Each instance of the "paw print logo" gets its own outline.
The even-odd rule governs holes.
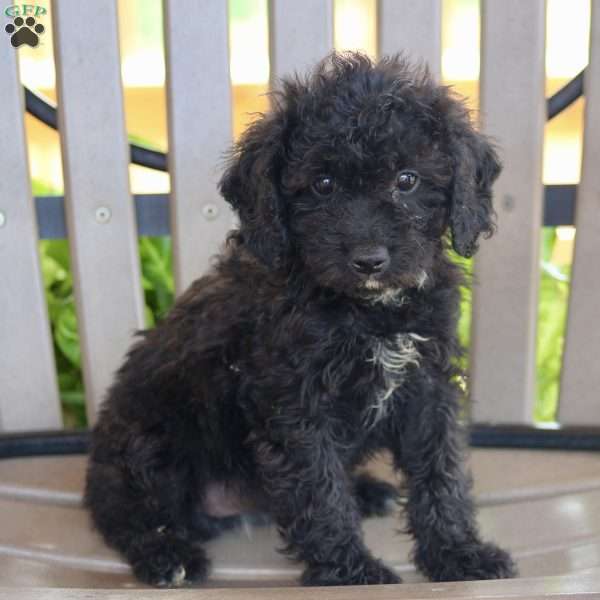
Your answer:
[[[16,17],[13,22],[6,25],[5,30],[7,34],[11,35],[10,41],[13,47],[17,48],[25,44],[35,48],[39,42],[39,35],[43,34],[46,28],[41,24],[36,24],[36,20],[30,16],[25,20],[21,17]]]

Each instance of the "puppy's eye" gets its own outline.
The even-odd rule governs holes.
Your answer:
[[[416,190],[419,184],[420,180],[418,173],[409,170],[405,170],[400,172],[397,178],[396,185],[398,191],[403,194],[408,194]]]
[[[312,184],[312,189],[317,196],[323,197],[327,197],[331,195],[335,190],[335,181],[333,177],[326,175],[318,177]]]

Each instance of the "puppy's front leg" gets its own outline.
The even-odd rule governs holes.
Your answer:
[[[463,468],[462,438],[457,420],[458,404],[457,390],[441,376],[426,374],[423,379],[420,397],[413,396],[405,403],[405,410],[399,411],[391,425],[391,445],[397,467],[401,468],[407,478],[408,494],[407,516],[409,528],[415,538],[414,560],[417,567],[432,580],[441,581],[505,578],[516,576],[516,568],[509,554],[495,545],[481,541],[476,523],[474,506],[470,491],[470,480]]]
[[[308,423],[296,422],[291,430],[276,439],[263,439],[256,442],[255,451],[259,476],[270,502],[271,510],[286,544],[285,553],[308,563],[301,580],[304,585],[348,585],[398,583],[401,579],[383,564],[371,556],[362,539],[361,517],[351,491],[351,484],[330,437],[327,433]]]

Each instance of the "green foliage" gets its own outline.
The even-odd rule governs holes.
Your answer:
[[[539,422],[555,421],[559,396],[560,378],[569,290],[570,268],[560,267],[552,263],[551,259],[556,239],[556,229],[547,227],[542,230],[541,267],[541,273],[537,330],[537,349],[536,362],[537,370],[536,401],[534,409],[534,419]]]
[[[451,256],[454,262],[462,267],[465,277],[466,285],[461,288],[460,318],[458,328],[458,334],[460,342],[464,349],[468,349],[470,345],[471,324],[472,310],[471,312],[472,296],[472,291],[471,282],[473,270],[473,260],[462,257],[454,252],[451,252]],[[467,353],[462,360],[462,366],[466,371],[468,360]]]
[[[39,245],[41,265],[53,336],[59,384],[65,422],[68,427],[83,427],[86,423],[83,380],[81,366],[80,344],[75,306],[72,274],[70,266],[68,242],[64,240],[42,240]],[[171,265],[171,243],[169,238],[150,238],[144,237],[139,239],[139,247],[145,303],[146,326],[151,327],[168,310],[173,301],[174,289]]]
[[[142,285],[144,292],[146,307],[146,327],[153,327],[157,319],[166,314],[173,302],[174,296],[174,286],[172,270],[172,262],[171,239],[167,237],[140,237],[139,243],[142,277]]]
[[[556,420],[559,395],[561,367],[568,302],[570,268],[560,267],[552,262],[552,258],[556,237],[556,228],[546,227],[542,230],[541,253],[541,274],[538,309],[536,365],[537,371],[534,417],[535,422],[551,422]],[[463,346],[468,349],[470,344],[472,291],[470,285],[462,288],[461,313],[459,324],[459,338]],[[454,261],[462,265],[469,281],[472,275],[472,261],[453,254]],[[468,355],[461,360],[461,366],[468,371]]]
[[[80,356],[80,349],[73,293],[73,282],[71,272],[67,240],[42,240],[39,245],[41,266],[53,337],[58,376],[58,380],[63,408],[63,414],[66,425],[72,427],[85,424],[85,411]]]

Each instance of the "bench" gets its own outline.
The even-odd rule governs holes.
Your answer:
[[[545,3],[541,0],[487,0],[483,2],[480,99],[483,130],[497,140],[506,166],[494,189],[500,230],[476,255],[473,296],[469,388],[473,472],[483,534],[512,550],[522,571],[520,580],[429,585],[410,565],[408,537],[392,535],[399,523],[390,517],[365,521],[366,540],[376,553],[394,566],[408,583],[399,587],[318,591],[292,588],[300,568],[277,554],[278,539],[272,527],[249,527],[212,542],[213,574],[206,589],[163,592],[140,588],[124,562],[93,533],[81,504],[87,433],[64,430],[54,354],[38,254],[39,236],[50,227],[46,202],[32,199],[24,127],[24,103],[15,49],[0,43],[0,158],[4,173],[0,180],[0,434],[0,553],[0,597],[148,597],[192,594],[201,598],[379,598],[578,597],[600,591],[600,454],[600,409],[598,405],[600,333],[596,318],[600,295],[597,261],[600,256],[600,171],[595,164],[600,153],[600,7],[593,2],[590,59],[585,78],[585,135],[582,175],[576,193],[574,225],[577,229],[557,422],[552,428],[536,428],[533,418],[535,391],[535,326],[538,308],[540,231],[553,206],[565,201],[559,190],[543,190],[542,153],[547,106],[544,93]],[[145,326],[137,240],[149,223],[172,236],[176,290],[180,292],[207,267],[234,218],[216,191],[220,158],[233,139],[226,1],[164,0],[165,53],[167,76],[170,194],[158,203],[169,211],[152,215],[151,202],[131,198],[127,168],[130,160],[123,108],[116,3],[91,0],[54,0],[51,5],[57,71],[58,117],[65,184],[64,198],[56,205],[62,230],[68,232],[76,297],[88,422],[92,424],[105,390],[130,343],[132,332]],[[332,0],[272,0],[269,8],[271,77],[302,69],[324,56],[335,44]],[[441,78],[441,0],[378,0],[378,53],[404,51],[428,61],[434,76]],[[391,478],[385,457],[368,467]],[[148,154],[138,150],[133,160],[149,162]],[[160,154],[149,158],[160,168]],[[29,94],[27,109],[36,110]]]

